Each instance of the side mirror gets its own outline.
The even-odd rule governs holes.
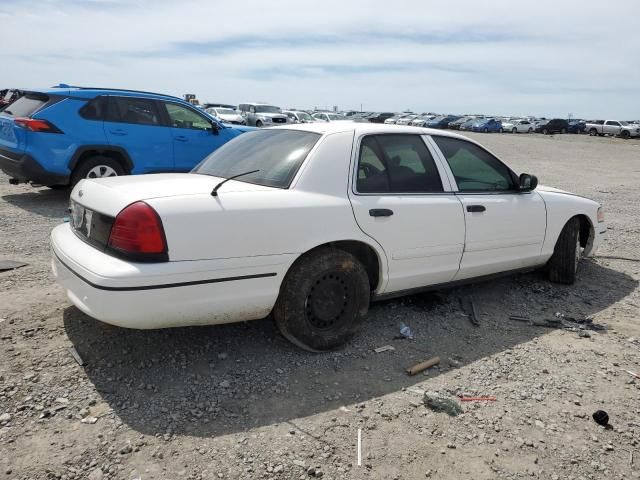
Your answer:
[[[538,180],[536,176],[524,173],[519,176],[519,187],[520,191],[525,191],[525,192],[534,190],[538,184]]]
[[[211,125],[212,133],[213,135],[217,135],[219,134],[220,126],[218,123],[214,122],[212,122]]]

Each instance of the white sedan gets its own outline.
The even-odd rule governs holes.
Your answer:
[[[535,129],[535,125],[528,120],[524,119],[518,119],[514,120],[504,121],[502,123],[503,131],[511,133],[532,133]]]
[[[73,303],[89,316],[117,326],[144,329],[236,322],[273,316],[284,337],[308,350],[327,350],[345,343],[356,331],[368,311],[370,301],[488,278],[497,274],[547,267],[551,281],[573,283],[581,254],[591,255],[602,241],[606,228],[599,203],[556,189],[537,186],[536,176],[516,173],[485,148],[468,138],[439,130],[371,124],[338,122],[277,127],[245,133],[212,153],[191,173],[115,177],[81,181],[71,193],[71,222],[56,227],[51,234],[53,272]]]

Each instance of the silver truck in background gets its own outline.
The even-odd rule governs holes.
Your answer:
[[[594,136],[598,135],[599,136],[610,135],[619,136],[623,138],[640,137],[640,124],[637,124],[624,121],[610,120],[595,120],[586,123],[585,131],[589,133],[589,135]]]

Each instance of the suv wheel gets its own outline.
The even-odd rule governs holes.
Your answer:
[[[515,134],[517,133],[517,129],[515,126],[512,130],[512,133]]]
[[[125,172],[121,164],[117,161],[109,157],[101,156],[94,156],[84,161],[77,166],[72,176],[71,187],[75,186],[81,179],[102,178],[124,175]]]
[[[483,131],[485,132],[483,133],[488,133],[489,132],[488,128],[485,127]]]
[[[263,127],[263,122],[261,120],[257,120],[256,123],[256,127],[260,128]]]
[[[272,314],[283,336],[296,345],[308,351],[326,351],[343,345],[354,335],[368,310],[370,295],[369,279],[363,265],[351,254],[342,250],[330,248],[321,248],[298,260],[287,274],[281,286],[280,293]]]
[[[543,134],[546,135],[548,134],[548,129],[546,128],[545,127],[542,131]]]
[[[629,139],[630,137],[630,132],[625,130],[626,131],[622,131],[621,136],[621,137],[625,139]]]
[[[589,130],[589,135],[592,136],[596,136],[598,132],[597,131],[595,128],[593,128]]]
[[[562,127],[564,128],[562,128],[560,133],[562,134],[566,134],[567,132],[566,128]]]

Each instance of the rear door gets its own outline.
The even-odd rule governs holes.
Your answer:
[[[615,121],[607,120],[604,125],[603,129],[603,133],[609,134],[612,135],[619,135],[621,131],[621,126],[619,122]]]
[[[171,128],[171,134],[174,141],[174,164],[177,171],[188,172],[208,155],[229,139],[229,129],[221,128],[214,129],[212,120],[196,110],[174,102],[162,102]]]
[[[5,108],[0,114],[0,148],[7,150],[12,153],[18,153],[26,151],[27,141],[27,130],[15,124],[14,119],[22,117],[29,117],[43,107],[50,100],[48,95],[35,92],[30,92],[16,100]]]
[[[137,97],[127,97],[109,96],[106,118],[104,122],[104,130],[109,144],[123,149],[129,156],[134,166],[133,173],[166,172],[174,170],[173,151],[173,140],[170,129],[163,124],[158,103],[153,99]]]
[[[480,276],[538,265],[546,229],[546,208],[542,197],[536,192],[521,192],[517,190],[517,178],[511,170],[493,155],[474,143],[461,139],[434,135],[432,139],[446,161],[458,190],[457,197],[461,200],[464,210],[466,228],[464,253],[456,280]]]
[[[382,246],[389,260],[388,269],[388,283],[384,292],[404,290],[451,281],[457,272],[463,251],[465,226],[461,203],[451,191],[441,166],[434,159],[422,136],[403,134],[365,135],[357,140],[357,148],[354,162],[356,166],[349,194],[356,220],[360,228]]]

